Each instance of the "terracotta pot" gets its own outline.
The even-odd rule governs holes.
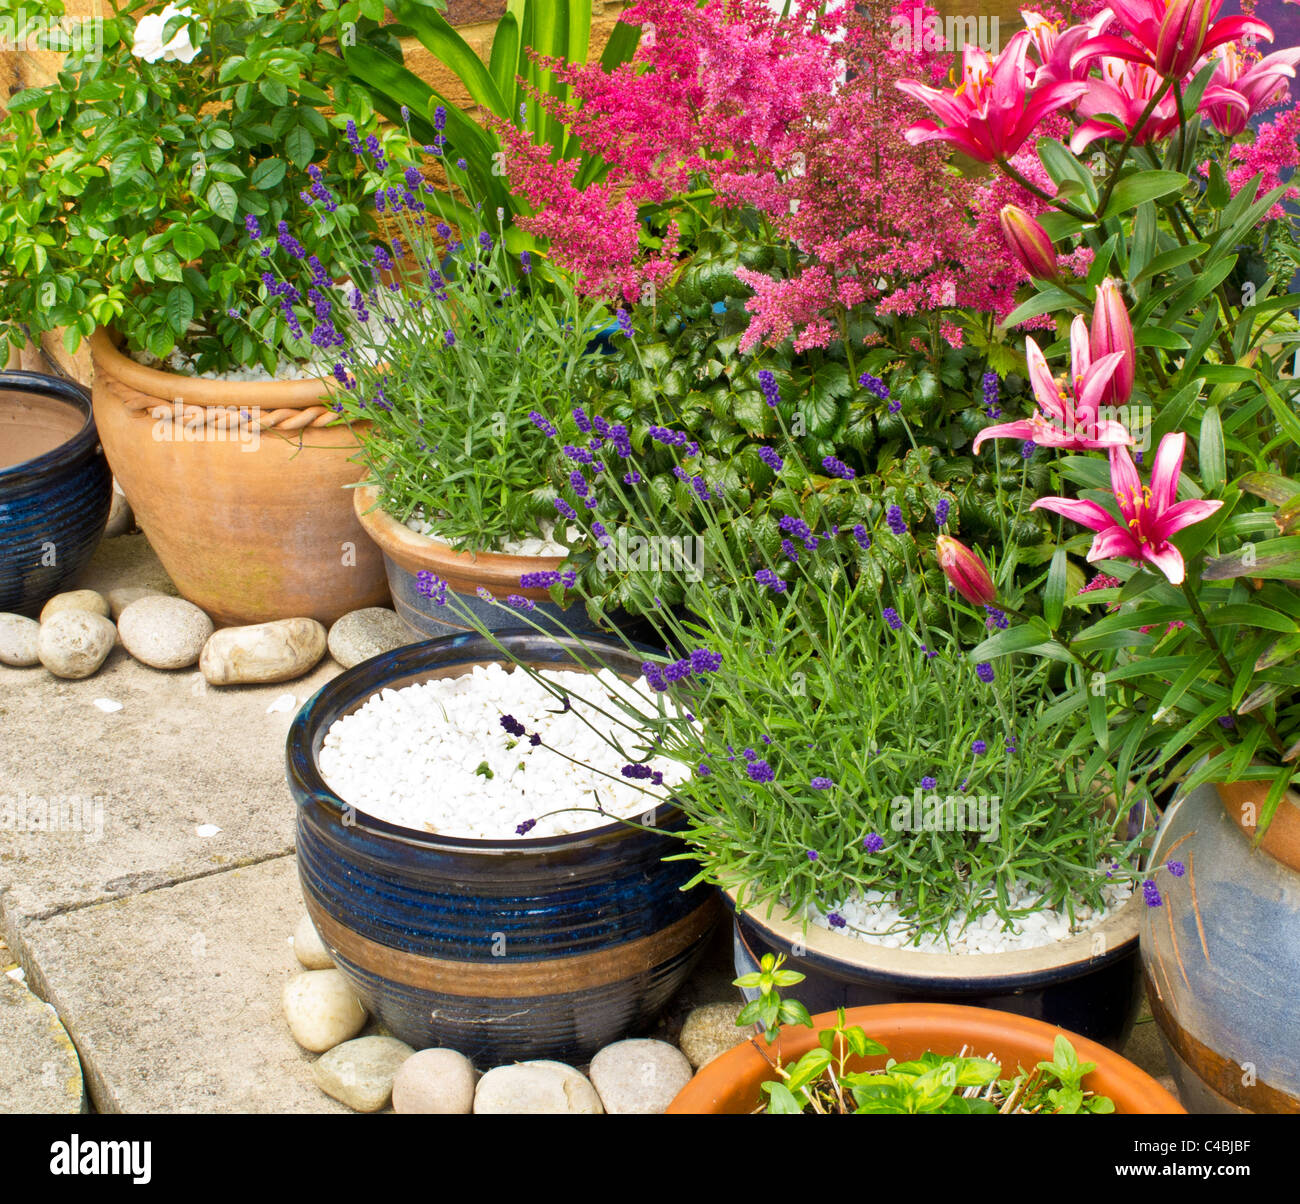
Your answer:
[[[489,631],[524,626],[522,619],[511,622],[511,614],[478,598],[476,591],[483,586],[498,600],[517,594],[536,603],[528,618],[543,622],[547,617],[571,624],[579,619],[572,611],[554,605],[546,588],[523,588],[519,580],[524,573],[559,570],[563,557],[521,556],[487,552],[473,553],[458,552],[446,544],[413,531],[378,507],[378,488],[368,486],[352,490],[355,515],[367,535],[382,551],[394,608],[406,624],[422,636],[433,637],[463,633],[471,630],[458,615],[420,595],[417,576],[423,571],[445,580],[462,605],[472,610]],[[580,606],[575,610],[586,620]],[[564,634],[557,625],[554,633]]]
[[[348,488],[362,478],[357,430],[334,419],[322,403],[329,391],[328,381],[250,382],[205,381],[144,367],[120,353],[102,328],[92,336],[95,416],[106,455],[139,523],[179,592],[220,622],[245,624],[306,615],[327,624],[351,610],[387,603],[382,557],[356,521]]]
[[[1147,1074],[1113,1051],[1072,1033],[1031,1018],[993,1010],[946,1004],[894,1004],[848,1009],[847,1020],[887,1047],[888,1055],[849,1060],[854,1070],[883,1068],[889,1057],[901,1062],[916,1059],[928,1050],[941,1055],[956,1054],[965,1046],[980,1056],[991,1053],[1007,1069],[1030,1068],[1040,1060],[1052,1060],[1055,1037],[1062,1032],[1072,1043],[1081,1062],[1096,1062],[1096,1068],[1084,1081],[1086,1088],[1112,1099],[1120,1114],[1175,1114],[1185,1112],[1174,1097]],[[748,1114],[764,1099],[760,1084],[776,1077],[770,1064],[752,1041],[717,1057],[700,1069],[667,1109],[670,1114]],[[835,1011],[813,1016],[814,1027],[783,1026],[776,1044],[767,1051],[775,1059],[778,1049],[783,1066],[816,1046],[818,1030],[836,1024]]]
[[[1141,943],[1148,997],[1180,1092],[1193,1112],[1300,1114],[1300,1030],[1295,1023],[1295,1002],[1300,993],[1300,797],[1288,791],[1259,847],[1255,847],[1255,823],[1267,795],[1267,781],[1201,786],[1176,800],[1166,812],[1151,858],[1161,904],[1143,909]],[[1184,871],[1179,876],[1167,869],[1170,860]]]

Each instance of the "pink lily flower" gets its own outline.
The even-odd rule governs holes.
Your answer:
[[[1144,487],[1127,448],[1113,447],[1110,451],[1111,486],[1124,522],[1117,522],[1110,512],[1094,501],[1053,497],[1036,500],[1031,509],[1043,508],[1059,514],[1097,532],[1087,556],[1089,562],[1110,559],[1126,559],[1158,569],[1174,586],[1183,583],[1186,570],[1182,554],[1168,540],[1178,531],[1210,516],[1222,506],[1222,501],[1198,499],[1176,502],[1176,491],[1185,451],[1186,435],[1179,433],[1162,437],[1154,462],[1150,486]]]
[[[1044,116],[1069,104],[1087,92],[1090,85],[1084,81],[1058,81],[1047,79],[1038,87],[1031,81],[1026,56],[1029,43],[1026,31],[1018,32],[995,60],[986,52],[969,42],[964,47],[962,83],[951,93],[910,80],[898,81],[897,88],[926,106],[946,124],[942,125],[927,119],[910,125],[904,136],[911,146],[934,140],[946,141],[974,159],[990,164],[1014,156]]]
[[[1120,58],[1150,67],[1161,79],[1185,77],[1199,59],[1219,46],[1252,34],[1271,42],[1274,32],[1268,24],[1253,17],[1237,16],[1216,20],[1224,0],[1109,0],[1110,11],[1135,41],[1131,42],[1111,35],[1100,36],[1090,43],[1090,52]]]
[[[1288,87],[1287,80],[1294,79],[1300,60],[1300,47],[1279,51],[1257,60],[1242,53],[1234,43],[1221,46],[1211,57],[1219,61],[1198,108],[1221,134],[1232,138],[1244,131],[1251,116],[1285,100]]]
[[[1087,450],[1133,444],[1134,438],[1120,422],[1098,419],[1098,409],[1107,386],[1124,359],[1124,353],[1117,351],[1092,359],[1089,328],[1082,317],[1077,315],[1071,327],[1072,385],[1070,394],[1055,381],[1040,349],[1031,337],[1026,340],[1029,380],[1041,410],[1028,419],[984,428],[975,438],[973,449],[977,453],[985,440],[996,438],[1028,439],[1041,446],[1075,450]]]
[[[1061,31],[1059,22],[1052,21],[1036,11],[1020,9],[1031,45],[1037,53],[1040,65],[1032,70],[1031,79],[1036,86],[1050,82],[1088,80],[1095,53],[1085,50],[1090,41],[1098,37],[1111,19],[1109,12],[1105,11],[1085,24],[1072,26]]]
[[[1070,141],[1070,149],[1077,154],[1099,139],[1107,138],[1122,142],[1140,120],[1150,101],[1164,83],[1162,77],[1150,67],[1112,57],[1101,59],[1101,78],[1092,80],[1088,92],[1079,103],[1076,113],[1085,119],[1078,127]],[[1175,97],[1168,91],[1135,135],[1134,145],[1142,145],[1162,138],[1177,130],[1179,121]]]

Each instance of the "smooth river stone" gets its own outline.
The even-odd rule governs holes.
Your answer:
[[[574,1068],[551,1062],[535,1062],[503,1066],[490,1070],[479,1080],[474,1099],[474,1114],[513,1114],[592,1114],[601,1112],[600,1099],[584,1088],[592,1086]]]
[[[395,1113],[404,1115],[425,1114],[462,1115],[472,1113],[478,1075],[470,1060],[455,1050],[444,1048],[421,1050],[409,1058],[397,1072],[392,1088],[392,1102]]]
[[[304,972],[289,980],[283,991],[283,1009],[292,1035],[299,1045],[314,1052],[324,1052],[356,1036],[365,1025],[366,1011],[340,971],[331,969]]]
[[[19,615],[0,612],[0,664],[18,667],[31,667],[40,663],[38,645],[40,627],[38,621]]]
[[[116,642],[116,628],[108,618],[83,610],[58,611],[41,624],[38,639],[38,653],[41,664],[56,676],[68,679],[82,679],[92,675],[100,668]]]
[[[118,623],[119,635],[127,651],[137,660],[153,668],[168,670],[187,668],[196,662],[214,629],[213,621],[197,606],[181,598],[158,595],[141,598],[129,604],[121,613]]]
[[[40,622],[43,624],[55,614],[72,611],[97,614],[107,619],[110,615],[110,608],[106,599],[95,590],[83,589],[56,594],[46,602],[40,614]]]
[[[674,1098],[692,1077],[692,1069],[686,1056],[677,1048],[667,1043],[648,1039],[630,1039],[611,1044],[598,1052],[591,1062],[589,1073],[606,1111],[611,1114],[662,1114]]]
[[[324,945],[309,915],[304,914],[295,931],[293,938],[293,948],[298,961],[309,970],[321,970],[333,968],[334,962],[328,950]]]
[[[299,617],[248,626],[225,628],[214,633],[204,646],[200,659],[200,668],[206,681],[213,685],[258,684],[288,681],[306,674],[319,662],[326,649],[326,630],[318,621]]]
[[[328,636],[328,648],[333,659],[346,669],[373,657],[414,642],[417,638],[392,610],[380,607],[372,607],[351,612],[340,617],[330,628]]]
[[[368,1036],[345,1042],[331,1049],[312,1065],[312,1076],[322,1091],[359,1112],[366,1113],[378,1112],[388,1104],[393,1089],[394,1079],[400,1068],[413,1054],[411,1047],[395,1038],[387,1036]]]
[[[692,1010],[683,1023],[678,1043],[692,1067],[699,1068],[717,1056],[748,1040],[751,1031],[737,1025],[736,1020],[744,1004],[727,1002],[704,1005]]]

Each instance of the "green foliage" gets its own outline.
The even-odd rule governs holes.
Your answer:
[[[131,54],[137,20],[157,5],[131,0],[104,21],[103,51],[69,55],[55,83],[15,94],[0,130],[0,335],[16,345],[62,326],[70,350],[99,325],[114,325],[125,337],[128,351],[165,358],[177,347],[196,357],[199,371],[262,363],[272,368],[288,331],[279,309],[256,302],[263,263],[244,227],[252,215],[269,231],[286,219],[315,253],[335,231],[367,228],[341,132],[324,114],[331,104],[346,103],[352,91],[335,48],[340,36],[385,45],[389,35],[377,27],[383,6],[367,0],[273,3],[263,0],[212,0],[188,29],[200,52],[193,62],[147,62]],[[286,168],[319,164],[339,206],[311,221]],[[31,6],[24,0],[0,0],[0,16],[12,18]],[[50,18],[64,13],[62,0],[44,6]]]
[[[927,1050],[916,1060],[900,1063],[890,1058],[881,1069],[850,1069],[850,1063],[887,1055],[886,1047],[868,1036],[861,1026],[848,1024],[845,1009],[839,1008],[834,1026],[817,1031],[818,1044],[788,1066],[775,1063],[776,1078],[762,1082],[767,1114],[838,1113],[875,1114],[1107,1114],[1114,1111],[1114,1102],[1087,1089],[1084,1079],[1096,1069],[1096,1063],[1080,1063],[1071,1042],[1062,1034],[1056,1034],[1052,1060],[1039,1062],[1033,1070],[1002,1079],[1000,1062],[976,1056],[940,1055]],[[768,1045],[776,1041],[781,1024],[816,1027],[803,1005],[782,998],[780,988],[797,984],[806,976],[781,968],[785,955],[764,954],[758,971],[735,980],[736,987],[759,990],[759,997],[745,1007],[736,1020],[739,1025],[763,1024]]]

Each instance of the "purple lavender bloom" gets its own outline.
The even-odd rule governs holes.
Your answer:
[[[780,455],[772,448],[765,445],[759,448],[758,455],[760,460],[774,472],[778,473],[782,470],[784,463]]]
[[[761,784],[773,781],[775,776],[774,772],[766,760],[760,759],[747,763],[746,768],[747,776],[754,782]]]
[[[711,776],[712,772],[711,768],[709,767],[707,763],[700,763],[697,768],[697,773],[701,776]]]
[[[1175,860],[1171,860],[1166,863],[1166,867],[1172,876],[1179,878],[1183,877],[1186,871],[1186,867],[1183,862]]]
[[[640,483],[642,479],[641,474],[634,470],[624,475],[624,484],[633,485]]]
[[[652,775],[654,771],[647,765],[643,763],[638,763],[634,764],[627,764],[622,767],[620,771],[623,776],[633,780],[642,780],[649,779]]]
[[[991,605],[986,605],[985,609],[987,613],[986,624],[986,630],[1006,630],[1009,625],[1005,612]]]
[[[456,340],[455,335],[452,330],[449,329],[444,332],[444,340],[447,347],[454,347]]]
[[[511,594],[506,596],[505,600],[506,604],[514,608],[526,611],[532,611],[535,607],[535,603],[531,600],[521,595]]]
[[[807,859],[811,862],[815,862],[819,860],[819,855],[817,851],[810,849],[806,851]]]
[[[633,328],[630,315],[624,308],[620,307],[616,311],[616,320],[620,330],[625,336],[630,338],[633,333]]]
[[[577,517],[576,511],[562,498],[558,497],[554,499],[554,505],[557,511],[565,518],[571,521],[575,521]]]
[[[866,550],[871,547],[871,542],[866,527],[860,523],[854,526],[852,533],[855,540],[861,549]]]
[[[889,397],[889,389],[881,379],[868,373],[863,373],[859,378],[859,385],[865,388],[879,399],[884,400]]]
[[[1217,722],[1222,729],[1230,730],[1235,727],[1235,717],[1231,715],[1219,716]]]
[[[526,836],[537,824],[537,819],[528,819],[517,825],[516,830],[517,835],[522,836]]]
[[[417,574],[416,586],[418,594],[439,606],[446,605],[447,582],[424,569]]]
[[[373,134],[366,138],[365,146],[373,158],[375,169],[381,172],[387,168],[388,162],[383,153],[378,137]]]
[[[831,912],[827,914],[827,922],[830,927],[836,929],[845,928],[847,921],[836,912]]]
[[[773,373],[769,370],[763,369],[758,372],[758,382],[767,405],[772,408],[776,408],[780,401],[780,391]]]
[[[895,399],[890,401],[887,409],[890,414],[896,414],[902,411],[902,401]]]
[[[869,853],[876,853],[882,850],[884,846],[884,839],[876,833],[872,832],[867,835],[863,841],[863,849]]]
[[[346,135],[350,150],[357,155],[361,155],[364,149],[360,141],[355,121],[349,120],[346,126]]]
[[[987,743],[982,739],[976,739],[972,745],[972,753],[977,756],[982,755],[987,751]]]
[[[895,608],[891,607],[886,607],[883,611],[883,616],[887,624],[891,629],[896,631],[902,629],[903,625],[901,618]]]
[[[919,783],[922,790],[933,790],[937,785],[937,779],[931,776],[923,776]]]
[[[892,505],[887,509],[886,521],[891,531],[898,536],[906,534],[908,530],[907,524],[903,518],[901,508],[897,505]]]
[[[795,516],[785,515],[779,520],[778,525],[780,529],[793,537],[806,541],[813,537],[811,531],[806,522]]]
[[[522,737],[526,734],[526,730],[525,726],[512,716],[508,714],[504,714],[499,719],[500,726],[509,734],[516,737]]]
[[[478,237],[478,242],[481,249],[486,253],[490,253],[494,245],[492,238],[487,231],[481,231]]]
[[[995,675],[992,665],[987,662],[982,662],[977,664],[976,669],[976,673],[979,680],[987,684],[993,682]]]
[[[988,417],[996,419],[1001,416],[1002,412],[999,404],[999,388],[1000,384],[998,376],[995,372],[990,371],[983,375],[982,383],[985,412]]]
[[[302,260],[306,255],[306,250],[291,234],[287,222],[281,221],[278,225],[277,244],[296,260]]]
[[[585,478],[580,470],[575,470],[570,473],[569,480],[571,486],[578,497],[586,497],[589,492],[589,486]]]
[[[822,462],[822,467],[831,475],[841,479],[850,480],[854,479],[856,475],[854,470],[836,457],[827,455]]]
[[[811,779],[810,784],[811,788],[817,790],[824,790],[831,789],[834,784],[831,778],[823,776],[816,776]]]
[[[521,272],[525,275],[531,274],[531,257],[529,251],[525,250],[520,253],[520,262]]]
[[[548,588],[552,585],[560,582],[560,575],[557,571],[548,570],[524,573],[520,578],[520,585],[525,588]]]
[[[1035,442],[1031,440],[1026,440],[1022,446],[1021,453],[1023,460],[1028,460],[1033,456],[1037,446]]]
[[[543,414],[535,410],[530,412],[529,417],[538,430],[549,438],[554,438],[557,434],[557,430],[546,418]]]
[[[697,475],[691,478],[691,485],[699,500],[704,501],[709,501],[711,496],[704,479],[701,475]]]
[[[252,214],[247,214],[245,220],[245,225],[248,236],[252,239],[259,240],[262,236],[262,232],[256,216]]]
[[[755,576],[755,581],[759,584],[766,587],[779,594],[786,591],[787,585],[785,581],[776,575],[772,570],[762,569]]]
[[[1149,879],[1143,882],[1142,887],[1145,902],[1147,906],[1151,908],[1160,907],[1163,901],[1157,885],[1153,880]]]
[[[793,543],[788,538],[782,540],[781,547],[783,554],[793,563],[797,563],[799,559],[799,552]]]
[[[950,502],[948,498],[944,497],[937,502],[935,509],[935,520],[938,528],[943,528],[947,521],[950,509]]]
[[[722,663],[722,655],[706,649],[696,649],[691,652],[690,659],[692,672],[700,674],[719,671]]]
[[[572,415],[575,423],[579,431],[584,434],[592,433],[593,426],[584,408],[580,406],[575,406],[572,411]]]
[[[433,118],[434,129],[440,133],[444,131],[446,127],[447,117],[447,109],[441,104],[436,106]]]

